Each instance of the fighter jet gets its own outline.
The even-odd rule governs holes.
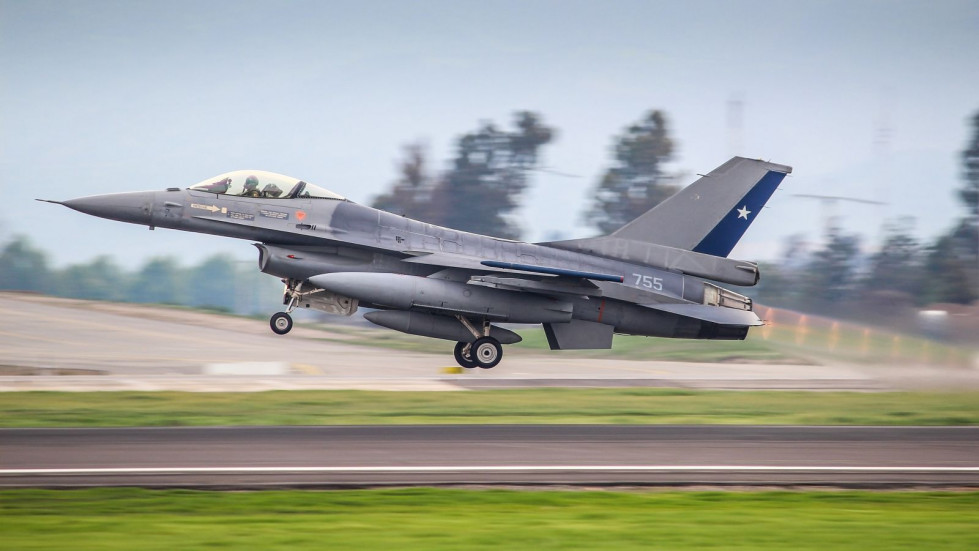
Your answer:
[[[190,187],[90,196],[56,203],[90,215],[129,223],[252,240],[259,251],[258,269],[284,280],[283,310],[270,317],[271,331],[284,336],[294,326],[290,313],[301,307],[349,317],[361,307],[372,309],[363,316],[374,324],[411,334],[455,341],[454,358],[464,368],[493,368],[503,357],[502,345],[520,342],[521,336],[499,324],[542,324],[551,349],[611,349],[614,333],[673,338],[743,340],[752,326],[762,325],[748,297],[717,285],[752,286],[760,279],[756,263],[726,258],[792,167],[735,157],[611,234],[593,238],[537,243],[507,240],[442,227],[357,204],[336,193],[295,178],[258,170],[241,170],[215,176]]]

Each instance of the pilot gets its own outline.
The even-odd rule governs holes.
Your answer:
[[[253,175],[249,175],[246,179],[244,186],[244,190],[241,196],[256,197],[260,197],[261,194],[258,188],[259,184],[259,181],[257,177]]]

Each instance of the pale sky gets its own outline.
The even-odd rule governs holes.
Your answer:
[[[947,229],[964,211],[953,196],[961,183],[959,155],[968,137],[967,119],[979,106],[979,1],[574,2],[562,1],[141,2],[0,0],[0,242],[26,232],[61,265],[108,253],[130,267],[153,255],[178,255],[188,264],[216,251],[251,260],[257,254],[245,241],[145,228],[96,219],[33,198],[65,199],[103,193],[185,187],[219,173],[240,169],[263,169],[296,176],[366,204],[397,177],[396,164],[406,143],[424,139],[439,170],[449,165],[454,139],[488,119],[507,126],[515,110],[533,109],[558,130],[557,140],[543,149],[544,165],[577,178],[539,172],[533,179],[520,216],[528,241],[592,235],[580,220],[596,180],[608,165],[613,136],[654,107],[667,112],[678,147],[671,169],[691,175],[707,172],[736,153],[791,165],[794,171],[731,256],[755,260],[775,257],[785,236],[802,233],[818,241],[824,212],[818,202],[795,198],[793,194],[827,194],[888,201],[889,207],[838,204],[845,229],[874,239],[883,216],[916,216],[918,232],[927,239]],[[743,100],[743,130],[733,134],[727,120],[731,98]],[[886,144],[874,143],[881,129],[888,129]]]

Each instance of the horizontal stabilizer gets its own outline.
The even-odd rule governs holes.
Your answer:
[[[667,312],[721,325],[746,326],[759,326],[764,324],[754,312],[745,310],[699,304],[672,303],[667,304],[646,304],[645,307]]]
[[[679,272],[716,281],[743,286],[751,286],[756,284],[759,278],[759,271],[757,265],[751,262],[732,259],[646,242],[607,236],[542,243],[540,245],[613,259],[621,260],[632,263]]]

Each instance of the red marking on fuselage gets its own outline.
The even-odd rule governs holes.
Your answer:
[[[301,221],[306,217],[306,213],[304,211],[300,210],[296,212],[296,216],[297,220]]]
[[[601,300],[597,321],[601,323],[603,316],[606,302],[604,298]]]

